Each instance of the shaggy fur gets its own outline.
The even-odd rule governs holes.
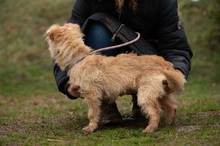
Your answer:
[[[143,133],[147,133],[154,132],[158,127],[161,109],[167,114],[167,124],[173,124],[177,107],[177,104],[170,93],[165,89],[167,88],[172,91],[182,91],[186,82],[183,74],[179,71],[173,69],[172,63],[166,61],[161,57],[153,55],[148,55],[138,56],[135,54],[122,54],[115,57],[108,57],[97,54],[87,56],[82,60],[77,63],[68,70],[67,71],[70,78],[69,84],[76,84],[81,87],[79,91],[89,107],[88,118],[90,122],[89,125],[83,128],[84,131],[92,132],[96,130],[100,123],[101,110],[100,107],[103,100],[107,101],[110,103],[114,102],[118,96],[138,92],[138,103],[145,115],[149,117],[149,124],[143,131]],[[67,69],[70,64],[93,50],[84,44],[83,40],[83,36],[78,25],[74,24],[65,24],[64,26],[54,25],[49,28],[46,33],[47,35],[47,41],[49,45],[49,51],[51,56],[60,67],[63,70]]]

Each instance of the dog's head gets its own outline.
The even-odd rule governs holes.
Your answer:
[[[75,45],[76,47],[76,44],[83,43],[83,35],[81,32],[79,25],[75,24],[68,23],[63,26],[60,26],[57,24],[52,25],[46,32],[46,37],[47,35],[46,41],[48,42],[49,48],[50,53],[52,58],[55,59],[56,59],[57,55],[65,51],[62,50],[70,48],[70,46],[73,50]]]
[[[81,29],[80,29],[79,25],[70,23],[68,23],[63,26],[60,26],[56,24],[52,25],[46,32],[46,40],[48,43],[49,47],[49,51],[51,55],[51,56],[55,61],[55,62],[59,64],[62,69],[61,64],[62,64],[66,63],[71,60],[76,56],[78,55],[80,51],[78,46],[80,46],[84,45],[83,38],[83,33],[81,33]]]
[[[48,39],[51,41],[57,42],[55,41],[61,41],[62,37],[64,39],[71,36],[75,36],[75,38],[77,37],[81,38],[83,37],[83,33],[82,35],[79,25],[70,23],[65,24],[64,26],[60,26],[57,24],[52,25],[46,32],[47,38]]]

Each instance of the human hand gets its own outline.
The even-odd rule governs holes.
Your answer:
[[[70,85],[67,90],[70,95],[74,97],[80,97],[80,93],[77,91],[81,88],[80,87],[79,85]]]

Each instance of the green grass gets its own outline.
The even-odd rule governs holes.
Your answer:
[[[17,1],[7,0],[0,0],[0,27],[0,42],[1,46],[0,53],[0,137],[0,145],[51,145],[55,146],[66,145],[92,145],[107,146],[120,145],[175,145],[220,145],[220,71],[220,54],[218,36],[219,38],[218,28],[212,15],[219,11],[219,3],[217,0],[209,1],[201,0],[197,3],[194,3],[189,0],[179,1],[180,5],[181,18],[185,27],[189,42],[193,50],[194,54],[192,61],[192,69],[184,92],[176,94],[177,99],[179,102],[179,108],[176,121],[176,126],[167,126],[162,118],[158,131],[151,134],[140,134],[147,123],[147,120],[127,121],[121,125],[109,126],[104,126],[98,131],[93,134],[87,134],[82,132],[82,127],[86,125],[88,121],[86,117],[87,113],[87,107],[80,99],[72,101],[58,92],[52,72],[53,66],[45,41],[44,33],[49,26],[55,23],[63,24],[69,18],[74,1],[70,0],[59,1],[59,0],[34,1],[22,0]],[[131,114],[131,98],[126,96],[117,100],[118,107],[123,116],[127,116]],[[209,36],[214,29],[213,35]]]

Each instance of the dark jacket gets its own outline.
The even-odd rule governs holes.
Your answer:
[[[177,4],[177,0],[138,0],[138,6],[137,11],[133,12],[127,5],[129,5],[126,3],[120,16],[115,8],[115,4],[114,0],[77,0],[72,11],[72,15],[68,21],[70,23],[76,23],[82,26],[87,19],[93,14],[101,11],[106,12],[114,16],[127,26],[136,31],[141,33],[141,36],[147,40],[157,40],[157,51],[159,55],[164,57],[167,60],[173,63],[175,68],[181,70],[187,78],[189,73],[191,64],[190,61],[193,55],[189,46],[187,40],[184,29],[180,21],[178,14]],[[65,71],[61,71],[58,65],[55,64],[54,73],[59,91],[65,94],[70,98],[74,98],[69,95],[67,91],[69,77],[67,76]]]

